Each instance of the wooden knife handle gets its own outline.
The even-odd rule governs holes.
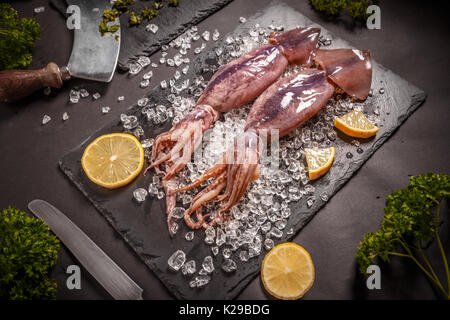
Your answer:
[[[0,72],[0,102],[13,102],[25,97],[41,88],[47,87],[62,88],[63,81],[60,70],[57,64],[51,62],[45,67],[38,70],[5,70]]]

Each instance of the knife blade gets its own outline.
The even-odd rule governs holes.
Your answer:
[[[111,82],[117,63],[120,49],[120,27],[116,34],[119,35],[118,39],[111,35],[102,35],[99,30],[99,24],[102,19],[103,9],[111,9],[111,5],[109,1],[101,0],[68,0],[67,4],[78,6],[81,20],[79,29],[74,29],[74,39],[71,56],[67,65],[69,74],[74,77],[104,82]],[[119,19],[114,23],[120,25]]]
[[[112,6],[110,1],[102,0],[68,0],[69,5],[76,6],[77,10],[73,11],[73,15],[78,15],[73,19],[80,19],[79,28],[74,28],[74,40],[71,55],[66,66],[60,67],[54,62],[48,63],[46,67],[36,70],[6,70],[0,71],[0,102],[13,102],[23,98],[38,90],[46,87],[61,88],[64,81],[68,80],[72,77],[104,82],[109,82],[112,80],[118,60],[120,49],[120,29],[113,35],[110,34],[102,35],[99,30],[99,25],[102,20],[104,9],[111,9]],[[114,23],[120,25],[119,18]],[[115,35],[118,35],[117,40]]]
[[[59,210],[44,200],[36,199],[27,204],[32,213],[45,222],[56,235],[73,254],[76,258],[85,268],[106,290],[114,299],[121,300],[142,300],[142,289],[107,255],[77,226],[65,215]]]

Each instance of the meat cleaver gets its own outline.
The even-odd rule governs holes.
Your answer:
[[[111,82],[117,64],[120,48],[120,29],[115,33],[119,35],[118,39],[110,34],[102,35],[99,30],[99,23],[101,22],[104,9],[111,9],[111,5],[110,1],[104,0],[66,0],[69,6],[73,5],[77,9],[74,14],[80,13],[80,21],[79,28],[74,28],[74,39],[72,51],[67,66],[60,67],[56,64],[51,62],[44,68],[37,70],[6,70],[0,72],[0,102],[11,102],[16,101],[34,92],[39,89],[46,87],[61,88],[64,81],[73,77],[104,82]]]

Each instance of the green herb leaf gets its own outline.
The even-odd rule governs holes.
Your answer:
[[[35,19],[29,18],[23,18],[19,19],[17,11],[9,4],[5,3],[0,3],[0,70],[11,69],[21,69],[25,68],[31,63],[32,57],[31,52],[34,46],[35,41],[40,38],[40,26]]]
[[[14,208],[10,207],[0,212],[0,299],[21,300],[40,299],[54,299],[56,292],[56,282],[48,278],[49,273],[56,262],[59,248],[59,240],[54,236],[49,233],[49,227],[42,221],[38,219],[30,217],[24,212]]]

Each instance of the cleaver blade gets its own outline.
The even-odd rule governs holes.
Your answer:
[[[102,35],[99,29],[99,24],[102,19],[103,9],[111,9],[111,5],[110,1],[100,0],[67,0],[69,7],[72,5],[79,7],[80,19],[80,29],[74,29],[74,39],[72,52],[67,65],[68,73],[73,77],[104,82],[109,82],[112,80],[117,63],[120,50],[120,29],[113,35],[109,34]],[[116,24],[120,24],[119,19],[117,19]],[[114,36],[119,35],[118,40]]]
[[[68,19],[78,19],[79,23],[75,23],[73,48],[67,66],[60,67],[54,62],[49,62],[45,68],[34,70],[6,70],[0,71],[0,102],[13,102],[23,98],[38,90],[46,87],[61,88],[64,81],[74,77],[103,82],[108,82],[112,80],[117,63],[120,49],[120,27],[115,35],[110,34],[102,35],[99,29],[99,25],[102,20],[104,9],[111,9],[112,5],[109,0],[67,0],[68,6],[67,13],[71,14]],[[114,22],[120,25],[119,18]],[[66,24],[69,28],[69,20]]]

